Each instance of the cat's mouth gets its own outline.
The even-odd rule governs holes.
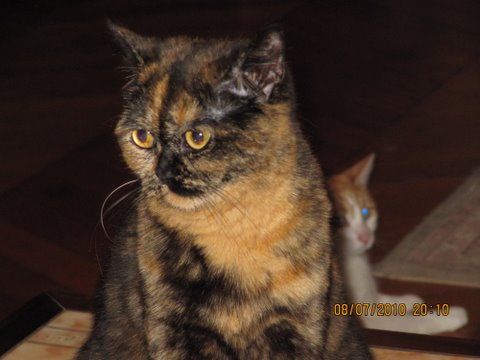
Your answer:
[[[373,246],[374,240],[372,237],[365,237],[359,236],[358,235],[357,240],[365,250],[368,250]]]
[[[183,184],[183,183],[179,181],[174,178],[169,178],[165,180],[165,184],[168,189],[172,192],[178,195],[186,197],[192,197],[202,195],[203,191],[197,188],[188,187]]]
[[[166,184],[162,184],[160,188],[161,190],[161,199],[160,201],[169,207],[171,207],[181,211],[192,211],[197,210],[201,208],[205,205],[206,200],[204,196],[200,196],[201,191],[190,191],[190,189],[176,188],[174,190]],[[158,201],[158,198],[155,200]]]
[[[201,195],[205,193],[201,189],[187,186],[178,180],[170,179],[165,179],[160,185],[161,194],[160,201],[169,206],[182,211],[190,211],[202,208],[205,202],[205,196]]]

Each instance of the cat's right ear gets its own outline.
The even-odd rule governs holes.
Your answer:
[[[272,26],[259,33],[250,43],[247,49],[241,54],[239,63],[233,67],[231,77],[226,83],[222,84],[223,88],[227,88],[228,91],[238,96],[243,97],[255,98],[259,102],[264,102],[268,100],[277,85],[284,79],[285,73],[285,48],[283,35],[280,29],[276,26]]]
[[[354,181],[358,185],[366,187],[367,186],[373,169],[375,158],[375,153],[371,153],[358,162],[348,170]]]
[[[115,42],[121,51],[124,63],[129,71],[138,71],[138,69],[142,67],[151,59],[157,55],[158,51],[158,40],[154,38],[141,36],[130,30],[115,24],[109,20],[107,20],[107,24]]]

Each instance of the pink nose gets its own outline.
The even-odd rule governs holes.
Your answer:
[[[367,245],[370,239],[369,233],[367,232],[361,232],[357,235],[359,240],[359,241],[365,245]]]

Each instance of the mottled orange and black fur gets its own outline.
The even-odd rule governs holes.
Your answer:
[[[210,40],[178,37],[161,40],[141,37],[125,29],[112,26],[113,33],[124,51],[132,75],[125,89],[125,109],[115,131],[125,160],[141,181],[141,193],[126,228],[114,247],[110,264],[101,288],[93,333],[78,355],[82,359],[369,359],[369,352],[360,335],[354,318],[332,316],[332,303],[345,301],[343,288],[331,247],[329,223],[330,205],[322,181],[321,171],[299,129],[295,114],[295,99],[289,73],[285,65],[283,37],[276,29],[268,29],[253,40]],[[185,143],[185,132],[200,127],[212,134],[210,142],[200,150],[194,150]],[[155,138],[155,145],[147,149],[136,146],[132,139],[132,132],[140,129],[148,131]]]

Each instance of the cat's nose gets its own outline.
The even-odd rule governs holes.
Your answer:
[[[370,234],[364,230],[357,235],[360,242],[366,245],[369,243],[370,238]]]
[[[172,162],[172,157],[168,152],[164,152],[160,158],[155,172],[156,172],[157,177],[164,183],[168,182],[167,181],[175,176],[172,170],[173,169]]]

